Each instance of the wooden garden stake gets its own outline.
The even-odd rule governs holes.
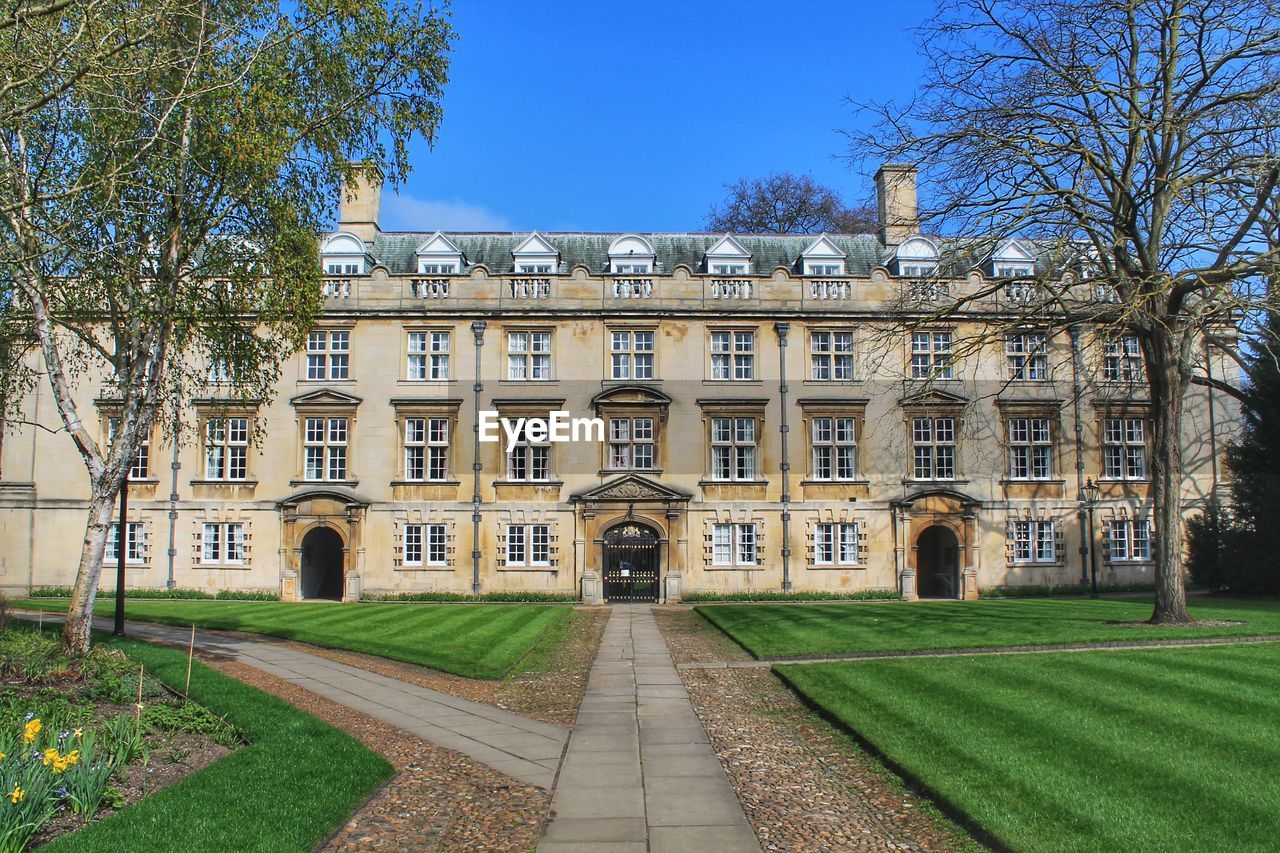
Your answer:
[[[142,695],[143,687],[144,665],[140,665],[139,670],[139,674],[138,693],[135,714],[135,719],[140,721],[140,716],[142,708]]]
[[[194,646],[195,627],[193,623],[191,628],[191,632],[189,644],[188,661],[186,676],[186,680],[184,688],[184,694],[189,694],[189,687],[192,665],[193,650]]]

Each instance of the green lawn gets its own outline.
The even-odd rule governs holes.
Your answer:
[[[567,617],[571,611],[568,606],[384,604],[321,604],[262,602],[126,600],[126,619],[264,634],[329,647],[382,656],[474,678],[491,679],[501,678],[551,627]],[[69,602],[63,600],[28,600],[19,605],[64,612]],[[114,611],[113,601],[99,599],[95,606],[96,615],[109,617]]]
[[[1197,619],[1240,621],[1244,624],[1216,628],[1162,629],[1106,624],[1115,621],[1140,621],[1151,617],[1151,600],[1077,599],[947,601],[871,604],[706,605],[695,609],[760,659],[864,652],[1055,644],[1067,643],[1280,634],[1280,602],[1215,599],[1196,599],[1191,606],[1192,616]]]
[[[50,851],[84,851],[170,850],[308,851],[346,820],[352,811],[392,773],[392,767],[381,757],[342,732],[276,698],[196,663],[191,672],[190,696],[243,731],[252,743],[164,790],[43,848]],[[181,687],[186,673],[186,654],[181,651],[134,641],[112,643],[164,682]]]
[[[794,688],[856,732],[895,765],[1008,847],[1021,851],[1172,850],[1275,850],[1280,830],[1280,645],[1245,646],[867,661],[778,666],[774,669]]]

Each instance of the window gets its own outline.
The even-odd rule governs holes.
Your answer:
[[[856,522],[847,523],[818,523],[814,529],[814,565],[858,565],[859,530]]]
[[[445,524],[406,524],[404,528],[403,551],[403,565],[420,566],[424,565],[439,566],[447,565],[447,544]]]
[[[224,358],[212,358],[209,363],[209,367],[207,378],[208,382],[218,384],[231,382],[231,373],[230,364],[228,360]]]
[[[1039,479],[1049,479],[1052,475],[1051,446],[1051,432],[1049,419],[1017,417],[1008,419],[1008,432],[1010,463],[1010,478],[1016,480]]]
[[[654,331],[634,331],[613,330],[611,334],[611,379],[626,379],[649,380],[654,378]]]
[[[458,265],[454,263],[424,262],[420,262],[419,269],[420,274],[433,275],[454,275],[458,273]]]
[[[415,481],[445,481],[448,476],[449,420],[443,417],[433,418],[412,417],[405,419],[404,439],[405,445],[405,479]]]
[[[506,566],[547,566],[551,565],[550,552],[550,526],[546,524],[534,524],[530,525],[508,525],[506,539]]]
[[[408,333],[408,346],[407,379],[412,380],[447,380],[449,376],[449,369],[451,345],[451,333],[447,331],[416,331]]]
[[[547,331],[514,331],[507,334],[508,352],[508,380],[549,380],[551,376],[551,333]]]
[[[1112,519],[1107,522],[1108,559],[1110,562],[1147,561],[1151,560],[1150,529],[1150,522],[1146,520]]]
[[[1054,522],[1038,520],[1020,520],[1012,522],[1012,553],[1014,562],[1025,563],[1056,563],[1056,544]]]
[[[812,331],[810,335],[811,379],[819,381],[840,381],[853,379],[853,333],[848,331]]]
[[[507,479],[512,481],[545,482],[550,481],[550,465],[551,449],[549,441],[531,442],[526,430],[507,449]]]
[[[608,423],[609,433],[609,468],[616,470],[652,470],[655,465],[654,423],[653,417],[636,417],[632,418],[610,418]]]
[[[207,421],[205,432],[205,466],[204,477],[208,480],[245,480],[247,475],[247,460],[249,441],[249,419],[245,417],[212,418]]]
[[[855,478],[856,432],[856,420],[851,417],[832,417],[822,416],[811,419],[812,477],[816,480],[851,480]]]
[[[946,417],[942,418],[916,418],[912,420],[913,475],[915,479],[951,480],[955,478],[955,418]]]
[[[328,262],[326,265],[326,274],[331,275],[359,275],[362,271],[362,264],[358,263],[340,262]]]
[[[718,566],[753,566],[757,564],[757,543],[756,526],[753,522],[741,524],[713,524],[712,543],[713,547],[712,564]]]
[[[229,523],[204,523],[202,527],[201,548],[201,562],[205,564],[228,564],[237,565],[245,563],[245,524],[231,522]]]
[[[756,419],[749,417],[716,417],[711,420],[712,479],[727,481],[754,481],[756,477]]]
[[[840,276],[844,275],[844,265],[840,262],[805,262],[805,276]]]
[[[126,527],[126,537],[127,545],[125,557],[127,564],[141,564],[146,562],[146,534],[143,522],[127,522]],[[103,559],[104,563],[118,562],[119,521],[110,525]]]
[[[755,376],[755,331],[712,331],[711,336],[712,380],[752,380]]]
[[[1009,379],[1015,381],[1042,381],[1048,379],[1048,367],[1045,334],[1035,332],[1019,332],[1006,336],[1006,355]]]
[[[138,444],[133,464],[129,470],[128,477],[132,480],[144,480],[150,477],[149,464],[149,454],[150,428],[143,432]],[[108,418],[108,432],[107,439],[109,444],[113,444],[120,425],[120,418]]]
[[[713,275],[726,276],[740,276],[747,275],[748,271],[747,265],[743,263],[716,263],[711,265],[711,271]]]
[[[1109,418],[1104,420],[1103,437],[1103,478],[1108,479],[1128,480],[1133,479],[1145,479],[1146,475],[1145,457],[1146,453],[1144,421],[1140,418]]]
[[[953,334],[948,331],[940,331],[930,332],[912,332],[911,347],[911,378],[922,378],[949,379],[953,378],[952,364]]]
[[[932,276],[937,273],[937,264],[934,262],[926,262],[914,261],[900,264],[900,276],[904,278],[924,278]]]
[[[349,331],[313,331],[308,334],[307,353],[307,380],[345,380],[349,378]]]
[[[1025,264],[1001,264],[996,266],[995,271],[997,278],[1023,278],[1033,276],[1033,267]]]
[[[547,275],[553,273],[553,264],[549,263],[521,263],[517,265],[517,273],[522,274],[532,274]]]
[[[347,479],[348,419],[341,417],[308,417],[304,425],[305,469],[304,476],[306,480],[324,481],[341,481]]]
[[[1103,379],[1109,381],[1131,382],[1140,380],[1143,375],[1143,364],[1140,344],[1137,337],[1131,334],[1104,341]]]
[[[652,271],[650,262],[614,262],[612,271],[616,274],[627,275],[648,274]]]

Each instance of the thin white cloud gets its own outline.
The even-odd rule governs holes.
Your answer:
[[[455,231],[513,231],[511,224],[506,218],[479,205],[470,204],[461,200],[446,200],[420,199],[405,193],[397,194],[393,193],[384,197],[381,214],[381,227],[388,231],[432,231],[436,230]]]

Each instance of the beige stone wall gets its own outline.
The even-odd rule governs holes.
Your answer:
[[[343,539],[345,569],[357,579],[345,592],[470,591],[472,582],[471,453],[474,318],[488,321],[482,356],[482,407],[533,412],[550,400],[578,416],[593,416],[592,397],[608,389],[610,329],[653,330],[656,338],[656,382],[641,383],[672,398],[658,427],[657,473],[646,478],[689,495],[688,501],[573,501],[572,496],[615,481],[596,445],[558,445],[553,451],[553,483],[535,486],[505,483],[502,446],[481,445],[481,589],[577,592],[584,572],[600,570],[598,535],[625,515],[648,517],[664,539],[663,571],[680,573],[682,591],[776,589],[781,585],[783,545],[778,320],[790,322],[787,358],[792,580],[796,590],[897,589],[916,559],[914,539],[925,516],[950,519],[961,532],[963,563],[978,586],[1071,583],[1080,577],[1070,350],[1065,332],[1052,341],[1052,382],[1007,384],[1002,342],[965,349],[982,331],[969,323],[950,323],[961,355],[954,379],[932,387],[966,402],[931,401],[961,420],[957,480],[942,485],[974,502],[967,522],[958,504],[940,509],[902,505],[928,485],[910,481],[909,419],[903,400],[928,389],[905,379],[909,346],[882,319],[901,286],[881,269],[867,279],[846,279],[850,298],[813,300],[813,284],[782,270],[753,278],[749,298],[715,299],[712,280],[682,268],[655,278],[649,299],[614,298],[611,281],[579,269],[551,282],[550,297],[515,299],[508,281],[479,270],[452,282],[449,298],[417,299],[411,278],[390,277],[380,268],[340,290],[316,328],[350,332],[350,379],[308,381],[304,355],[289,360],[274,399],[258,411],[265,439],[250,451],[247,484],[221,485],[203,480],[200,407],[186,410],[180,461],[173,580],[178,587],[261,589],[297,593],[302,537],[315,526],[330,526]],[[79,555],[88,494],[83,467],[43,387],[28,398],[24,424],[9,426],[4,443],[0,506],[0,584],[7,591],[71,583]],[[151,479],[131,486],[129,519],[143,522],[148,535],[145,561],[129,568],[130,585],[162,588],[168,579],[170,451],[157,428],[150,450]],[[1054,416],[1054,479],[1036,484],[1008,483],[1003,414],[1037,402]],[[303,481],[302,420],[310,413],[351,417],[349,472],[338,496],[302,500],[324,484]],[[710,484],[707,419],[719,411],[759,418],[758,484]],[[848,412],[859,420],[857,483],[822,484],[811,481],[806,419],[822,412]],[[405,484],[402,441],[403,417],[441,412],[451,419],[450,483]],[[1192,508],[1209,493],[1213,480],[1207,392],[1197,389],[1187,405],[1185,501]],[[1088,331],[1082,337],[1086,393],[1081,405],[1086,477],[1099,478],[1100,401],[1126,402],[1129,391],[1098,385],[1100,349]],[[840,384],[809,379],[808,330],[852,329],[857,347],[857,380]],[[510,381],[506,377],[505,331],[550,329],[554,342],[552,382]],[[1006,527],[1011,516],[1058,520],[1059,559],[1051,565],[1014,565],[1010,560]],[[714,329],[748,329],[756,332],[754,381],[712,381],[708,333]],[[409,330],[449,330],[452,334],[450,379],[441,383],[406,380],[407,336]],[[502,529],[507,523],[552,525],[554,566],[524,570],[500,565]],[[754,568],[721,569],[710,565],[710,526],[717,521],[757,523],[761,558]],[[821,568],[811,561],[814,523],[858,522],[863,533],[862,562],[855,568]],[[212,567],[201,563],[199,525],[214,521],[246,524],[249,551],[243,567]],[[448,566],[408,568],[400,560],[404,524],[444,524],[448,532]],[[1139,517],[1147,512],[1147,486],[1107,484],[1097,522],[1120,510]],[[1218,452],[1237,428],[1237,408],[1219,394],[1214,404]],[[1151,565],[1112,565],[1099,558],[1103,582],[1150,580]],[[82,415],[100,429],[98,381],[85,377],[76,390]],[[982,285],[978,277],[957,287]]]

